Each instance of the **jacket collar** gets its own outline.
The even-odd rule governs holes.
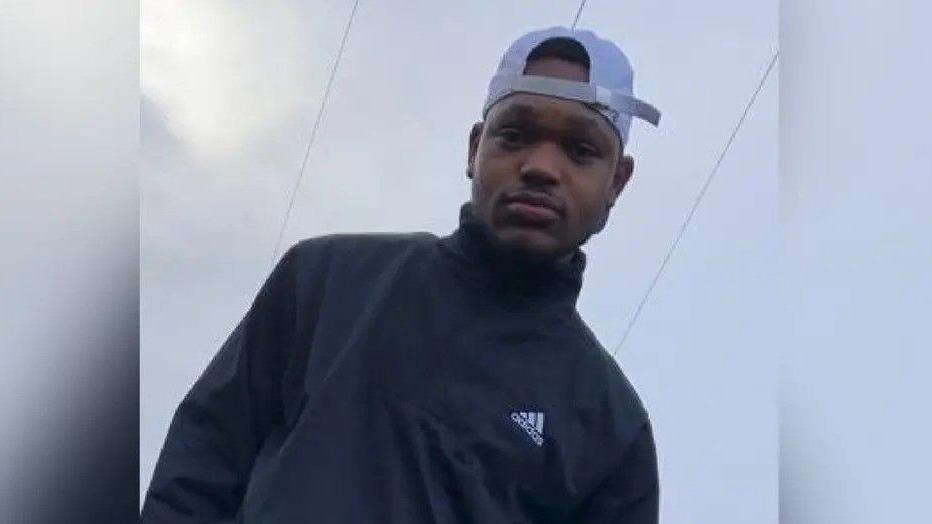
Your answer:
[[[586,262],[586,255],[577,247],[569,259],[542,263],[516,257],[503,252],[490,241],[485,224],[474,212],[470,201],[461,206],[459,214],[459,227],[451,234],[440,239],[440,249],[456,274],[475,284],[487,287],[502,294],[520,296],[538,299],[543,298],[568,302],[574,306],[582,284],[582,277]]]

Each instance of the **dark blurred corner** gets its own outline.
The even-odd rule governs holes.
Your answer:
[[[138,519],[138,385],[139,371],[138,202],[136,160],[138,147],[138,4],[109,0],[93,0],[78,3],[55,0],[48,2],[5,2],[0,13],[0,348],[2,352],[0,410],[0,523],[128,523]]]

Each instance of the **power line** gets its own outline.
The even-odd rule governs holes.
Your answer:
[[[678,245],[708,188],[714,176],[717,171],[742,125],[775,64],[779,55],[778,49],[772,57],[756,89],[751,97],[712,169],[709,174],[685,220],[647,290],[640,302],[620,341],[612,352],[613,358],[624,343],[641,312],[643,307],[663,272],[674,251]]]
[[[356,0],[344,31],[339,49],[330,73],[329,78],[317,115],[299,171],[299,172],[291,193],[290,199],[273,251],[270,264],[270,269],[274,267],[285,229],[293,207],[297,191],[300,185],[312,146],[314,142],[322,119],[322,115],[328,100],[338,66],[342,57],[351,27],[360,1]]]
[[[577,11],[573,22],[571,26],[571,29],[575,29],[581,14],[585,6],[587,0],[582,0],[579,7]]]

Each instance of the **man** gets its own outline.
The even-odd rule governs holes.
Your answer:
[[[461,207],[458,230],[441,239],[429,233],[333,235],[303,240],[283,255],[248,312],[177,409],[142,510],[143,523],[542,523],[657,523],[659,489],[650,421],[635,391],[575,310],[586,257],[579,247],[605,226],[610,210],[633,172],[633,159],[623,153],[632,115],[657,123],[657,110],[631,96],[631,67],[619,48],[587,31],[553,28],[524,35],[508,49],[491,84],[482,119],[470,131],[467,176],[472,179],[472,199]]]

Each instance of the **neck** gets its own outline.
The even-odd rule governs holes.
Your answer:
[[[523,295],[546,296],[560,296],[572,299],[573,303],[580,290],[586,255],[579,249],[555,259],[546,260],[536,259],[503,249],[492,242],[486,226],[473,212],[469,202],[460,208],[460,226],[453,234],[445,238],[442,244],[460,273],[474,280],[481,281],[503,291],[514,291]]]

